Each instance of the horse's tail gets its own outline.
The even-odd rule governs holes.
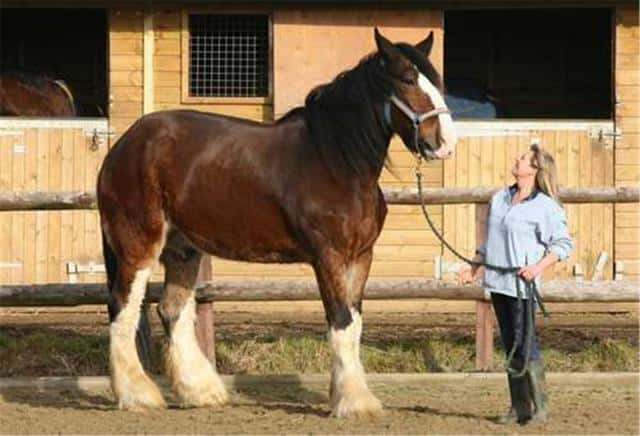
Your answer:
[[[120,310],[119,303],[116,299],[113,292],[118,270],[118,264],[116,255],[106,238],[104,232],[102,232],[103,253],[107,278],[107,285],[109,294],[108,299],[108,310],[110,323],[114,321]],[[148,304],[143,302],[143,309],[141,312],[136,335],[136,344],[139,358],[144,368],[148,370],[152,369],[151,330],[148,315]]]
[[[53,80],[53,83],[57,85],[63,92],[66,96],[68,100],[70,106],[71,112],[70,116],[75,116],[77,115],[76,110],[75,100],[67,84],[62,80]]]
[[[107,278],[107,286],[109,294],[108,303],[109,317],[111,322],[114,320],[119,310],[117,306],[117,302],[115,301],[112,293],[114,284],[116,279],[118,265],[116,256],[113,250],[107,241],[103,231],[102,235],[103,253]]]

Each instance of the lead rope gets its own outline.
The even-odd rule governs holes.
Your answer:
[[[522,377],[528,369],[530,358],[530,348],[533,337],[534,325],[533,313],[535,309],[535,302],[537,302],[541,309],[545,318],[549,316],[543,303],[534,280],[526,282],[526,292],[528,297],[527,306],[528,304],[527,317],[527,334],[525,340],[525,360],[521,370],[517,371],[511,367],[512,361],[517,347],[522,341],[523,332],[519,330],[515,332],[514,343],[508,354],[507,359],[505,363],[506,371],[516,377]],[[415,173],[417,181],[418,191],[422,212],[432,231],[444,246],[457,257],[466,263],[472,266],[484,266],[485,268],[504,273],[516,273],[522,267],[509,267],[494,265],[484,262],[478,262],[464,256],[451,246],[438,231],[430,218],[425,205],[422,187],[422,174],[421,169],[422,161],[422,157],[419,153],[415,153],[416,160]],[[518,310],[522,309],[523,305],[522,293],[520,287],[520,283],[516,274],[516,287],[518,295]],[[526,327],[523,325],[522,330]]]

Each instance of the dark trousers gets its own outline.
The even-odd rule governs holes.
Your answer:
[[[509,353],[513,346],[514,342],[518,343],[514,356],[515,359],[525,359],[525,343],[528,332],[528,323],[529,301],[524,299],[518,305],[518,299],[516,298],[496,293],[491,293],[492,304],[498,321],[502,342],[507,354]],[[541,358],[537,338],[535,331],[535,304],[533,310],[534,319],[532,337],[530,345],[530,360],[537,360]]]

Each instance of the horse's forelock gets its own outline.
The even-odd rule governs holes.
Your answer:
[[[409,59],[428,80],[442,92],[443,90],[443,85],[442,78],[428,58],[427,56],[412,45],[405,43],[396,43],[396,47]]]

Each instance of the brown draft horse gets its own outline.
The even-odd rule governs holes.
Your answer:
[[[166,270],[164,293],[158,308],[168,339],[167,370],[171,385],[184,406],[218,405],[227,401],[227,394],[215,369],[199,349],[194,332],[195,309],[194,288],[202,253],[240,261],[275,263],[307,262],[315,271],[329,327],[329,341],[335,355],[330,388],[330,400],[333,416],[368,415],[381,411],[381,404],[367,387],[359,356],[362,296],[371,265],[373,246],[383,227],[387,209],[378,181],[393,133],[400,135],[409,151],[431,158],[448,157],[456,140],[450,116],[443,103],[441,78],[428,60],[433,41],[433,34],[415,46],[390,42],[375,30],[377,51],[362,59],[358,65],[309,93],[303,107],[296,108],[271,125],[211,114],[179,110],[158,112],[141,118],[122,136],[106,157],[99,175],[97,190],[111,298],[110,357],[112,387],[122,409],[166,406],[161,393],[143,369],[136,351],[135,339],[141,304],[153,265],[160,259]]]
[[[0,116],[62,117],[71,117],[76,116],[76,109],[73,96],[68,87],[63,81],[52,79],[42,75],[13,71],[1,71],[0,76]]]

